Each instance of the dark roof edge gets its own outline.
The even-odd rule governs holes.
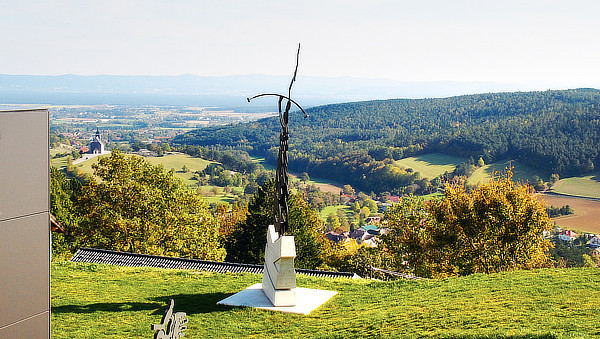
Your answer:
[[[254,273],[258,270],[262,271],[264,265],[226,262],[210,261],[206,260],[183,258],[172,257],[152,255],[118,251],[81,247],[69,261],[76,262],[84,262],[97,263],[104,260],[91,260],[88,258],[90,254],[101,254],[114,255],[131,258],[149,258],[159,260],[165,260],[176,261],[181,263],[200,264],[204,264],[210,267],[211,265],[216,269],[205,268],[199,270],[216,271],[222,272],[216,268],[233,267],[237,268],[236,271],[249,272]],[[297,268],[296,272],[304,275],[320,277],[343,278],[361,278],[354,273],[350,272],[325,271],[317,270],[303,269]],[[161,267],[163,266],[141,265],[129,265],[121,263],[108,263],[123,266],[130,266]]]

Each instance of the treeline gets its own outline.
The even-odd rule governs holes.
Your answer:
[[[154,166],[141,157],[124,154],[117,150],[93,164],[94,176],[83,182],[69,178],[55,168],[51,168],[50,179],[51,212],[64,227],[66,233],[54,234],[52,244],[54,256],[68,257],[81,247],[89,247],[148,254],[195,258],[220,261],[225,259],[248,263],[259,263],[263,261],[266,239],[266,228],[273,220],[273,201],[275,194],[275,182],[271,179],[263,183],[252,196],[247,206],[234,203],[231,208],[225,204],[211,205],[195,190],[185,186],[182,181],[174,176],[174,170],[167,171],[160,165]],[[322,264],[326,255],[323,249],[327,244],[322,231],[322,222],[300,195],[292,194],[290,198],[290,223],[289,234],[295,236],[297,254],[296,263],[298,267],[314,269]]]
[[[346,103],[315,107],[307,110],[311,117],[305,119],[299,114],[290,114],[290,171],[306,172],[312,176],[341,180],[365,191],[402,191],[409,187],[418,190],[427,190],[429,186],[415,174],[396,169],[392,161],[411,156],[433,152],[483,159],[485,163],[511,158],[549,175],[555,173],[562,177],[588,173],[600,166],[600,92],[594,88],[556,91],[481,94],[437,99],[401,99]],[[236,149],[263,156],[274,163],[278,142],[279,124],[277,118],[268,118],[256,122],[198,129],[176,137],[173,142],[180,145],[210,146],[220,149]]]

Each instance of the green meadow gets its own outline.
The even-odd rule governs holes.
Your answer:
[[[193,180],[194,172],[203,170],[213,161],[210,161],[200,158],[193,157],[182,153],[176,153],[172,154],[169,154],[162,157],[148,157],[143,158],[155,166],[160,164],[167,170],[173,169],[175,173],[175,176],[181,178],[186,185],[195,185],[198,181]],[[74,165],[85,173],[93,173],[92,165],[97,163],[101,157],[110,156],[108,155],[101,155],[81,163]],[[182,169],[184,165],[188,167],[188,172],[184,172]]]
[[[501,174],[506,173],[509,167],[513,167],[512,171],[513,173],[513,180],[521,182],[531,182],[534,176],[538,176],[547,182],[548,179],[545,175],[538,172],[529,167],[518,162],[518,161],[513,160],[511,161],[501,161],[486,165],[477,169],[467,180],[467,184],[474,185],[479,184],[490,179],[494,174],[501,173]]]
[[[583,197],[600,198],[600,172],[596,172],[592,174],[584,176],[567,178],[557,181],[553,187],[553,191],[560,194],[570,195]]]
[[[173,154],[169,154],[162,157],[146,157],[145,159],[153,165],[157,165],[161,164],[167,170],[173,169],[175,171],[175,175],[183,180],[186,185],[194,185],[198,182],[192,179],[194,175],[194,172],[204,170],[209,164],[214,162],[200,158],[181,153],[177,153]],[[188,168],[188,172],[184,172],[182,169],[184,165]]]
[[[432,179],[447,172],[453,172],[458,164],[465,161],[465,158],[458,157],[437,153],[431,153],[413,157],[405,158],[394,162],[399,166],[408,168],[412,168],[415,172],[419,172],[423,178]]]
[[[509,272],[487,275],[482,274],[437,280],[384,282],[371,280],[329,279],[298,276],[297,286],[338,291],[337,295],[309,315],[296,315],[250,308],[221,306],[217,302],[262,280],[259,274],[224,274],[194,271],[120,267],[107,265],[55,262],[51,266],[51,322],[53,338],[149,338],[154,335],[150,325],[160,323],[169,299],[175,299],[175,312],[186,312],[189,321],[185,338],[485,338],[587,338],[600,336],[598,324],[600,313],[597,301],[600,297],[600,270],[592,268],[548,269]]]

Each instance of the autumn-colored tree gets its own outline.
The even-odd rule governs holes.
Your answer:
[[[467,193],[462,184],[447,185],[444,198],[427,202],[413,198],[403,199],[402,203],[390,209],[386,215],[392,232],[384,240],[385,245],[406,261],[416,274],[435,277],[453,275],[464,275],[480,272],[489,273],[508,270],[542,267],[548,264],[550,242],[542,237],[542,231],[551,229],[551,223],[543,204],[533,194],[530,186],[513,182],[510,170],[507,175],[490,181]]]
[[[92,180],[85,185],[78,203],[82,217],[79,227],[75,230],[75,234],[85,246],[147,254],[192,257],[209,260],[223,260],[225,252],[219,242],[218,220],[209,213],[208,204],[201,196],[185,187],[181,180],[175,177],[173,170],[166,172],[162,166],[153,166],[141,157],[124,155],[116,149],[109,157],[101,158],[97,164],[93,165],[94,173],[101,181]]]

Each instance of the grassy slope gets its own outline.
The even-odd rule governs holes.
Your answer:
[[[162,164],[166,170],[174,169],[175,173],[175,176],[180,177],[186,185],[195,185],[197,182],[191,179],[195,171],[200,171],[205,169],[212,162],[201,158],[192,157],[186,154],[172,154],[161,157],[150,157],[144,158],[154,165]],[[186,173],[181,170],[184,165],[188,166],[189,172]]]
[[[467,184],[477,184],[485,181],[492,177],[493,173],[497,172],[504,173],[509,166],[509,161],[501,161],[495,163],[489,164],[477,169],[467,180]],[[532,177],[537,175],[544,180],[549,180],[544,175],[516,161],[511,161],[510,164],[514,167],[513,172],[513,180],[522,182],[531,181]]]
[[[175,169],[175,176],[181,178],[186,185],[195,185],[197,182],[191,179],[195,171],[202,170],[212,162],[210,161],[194,157],[184,154],[172,154],[161,157],[147,157],[144,159],[154,165],[162,164],[166,170]],[[102,155],[83,162],[77,165],[84,173],[93,173],[92,164],[97,163],[100,158],[109,155]],[[183,165],[185,165],[191,170],[185,174],[182,170]]]
[[[553,190],[557,193],[578,196],[597,198],[600,198],[600,172],[595,172],[594,174],[585,176],[575,177],[562,179],[555,183]]]
[[[126,268],[94,264],[52,263],[52,334],[54,338],[81,338],[100,337],[123,338],[148,338],[152,336],[150,324],[159,324],[169,298],[175,299],[175,311],[186,312],[189,320],[186,338],[235,338],[239,337],[272,338],[318,337],[323,338],[376,337],[443,337],[584,338],[600,335],[597,323],[600,312],[596,302],[600,296],[600,269],[541,270],[516,272],[417,282],[413,281],[381,282],[363,280],[323,279],[298,276],[298,286],[339,291],[334,298],[307,316],[295,315],[254,309],[217,306],[216,302],[260,281],[260,274],[227,274],[142,268]]]
[[[419,172],[423,178],[427,178],[432,179],[446,172],[453,172],[458,164],[465,161],[465,158],[436,153],[431,153],[415,157],[404,158],[395,162],[398,166],[409,168],[412,168],[415,172]]]

